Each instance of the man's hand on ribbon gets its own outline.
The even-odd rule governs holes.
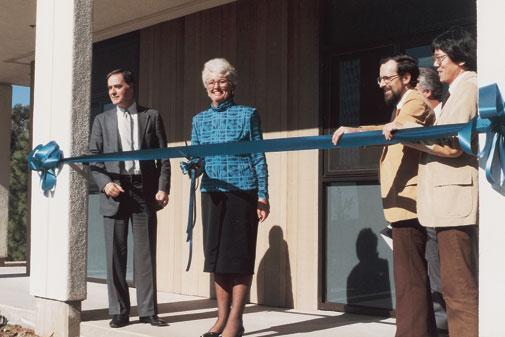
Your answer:
[[[360,132],[363,131],[359,128],[342,126],[335,131],[332,137],[332,143],[336,146],[343,135],[343,134],[350,133]]]
[[[112,182],[108,182],[103,189],[104,193],[109,197],[115,198],[119,196],[119,194],[125,191],[122,188],[119,184]]]
[[[403,126],[401,123],[400,123],[396,121],[392,121],[392,122],[385,124],[382,130],[382,132],[386,140],[392,140],[394,132],[404,127]]]

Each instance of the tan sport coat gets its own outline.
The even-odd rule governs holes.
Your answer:
[[[389,223],[412,219],[417,217],[416,210],[417,176],[419,159],[421,153],[417,150],[405,146],[401,144],[397,144],[384,147],[380,160],[380,177],[381,193],[385,218]],[[415,90],[408,90],[402,98],[399,104],[399,109],[395,110],[393,120],[403,124],[416,124],[420,126],[427,126],[433,124],[435,118],[434,113],[429,104],[419,92]],[[364,126],[365,129],[379,129],[375,126]]]
[[[418,207],[418,216],[422,226],[433,227],[447,227],[477,224],[478,202],[478,163],[476,157],[464,153],[456,158],[445,158],[423,153],[421,157],[419,170]],[[456,79],[457,83],[450,87],[450,95],[441,112],[440,116],[435,123],[436,125],[467,122],[477,115],[477,100],[478,90],[476,73],[468,71],[463,73]],[[452,144],[457,147],[457,139],[446,140]],[[472,141],[476,145],[477,137]]]

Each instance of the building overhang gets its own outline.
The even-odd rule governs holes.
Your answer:
[[[92,39],[96,42],[153,25],[217,6],[236,1],[237,0],[171,0],[167,1],[153,0],[147,0],[140,2],[136,0],[100,0],[94,2],[93,27],[94,35]],[[31,63],[35,58],[36,0],[22,0],[18,1],[6,0],[0,0],[0,30],[3,34],[0,34],[0,83],[5,83],[30,86]]]

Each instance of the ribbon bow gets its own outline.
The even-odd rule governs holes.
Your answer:
[[[484,147],[479,156],[482,161],[485,161],[485,167],[486,177],[490,184],[496,189],[500,189],[504,186],[505,180],[505,118],[504,103],[497,85],[493,84],[481,88],[479,92],[479,113],[481,119],[485,119],[487,123],[486,142]]]
[[[30,169],[38,172],[41,180],[41,187],[45,194],[54,190],[56,184],[57,168],[59,167],[62,157],[62,152],[56,142],[52,141],[44,145],[40,144],[28,154],[28,164]]]

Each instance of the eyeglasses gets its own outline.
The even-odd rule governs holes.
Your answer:
[[[391,83],[391,81],[400,76],[397,73],[396,75],[388,76],[379,76],[377,79],[377,84],[380,86],[383,80],[386,84],[387,84]]]
[[[220,79],[218,80],[209,80],[207,83],[207,87],[214,87],[216,85],[220,87],[224,87],[229,84],[228,80],[224,79]]]
[[[441,65],[444,60],[449,56],[445,54],[442,55],[435,55],[432,57],[433,61],[433,64],[436,64]]]

